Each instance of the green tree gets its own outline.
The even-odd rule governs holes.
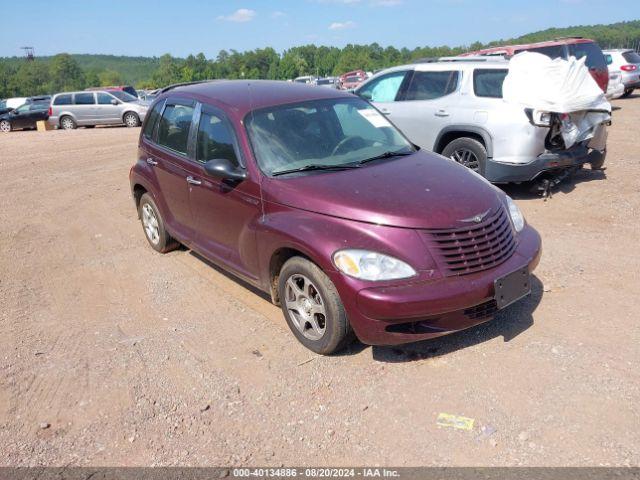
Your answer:
[[[104,70],[98,74],[99,82],[99,86],[111,86],[122,85],[124,82],[119,72],[112,70]]]
[[[75,60],[69,54],[63,53],[57,55],[52,58],[49,68],[50,79],[50,84],[52,92],[56,92],[81,89],[85,88],[86,81],[83,71]],[[35,62],[26,62],[29,63],[37,63]]]

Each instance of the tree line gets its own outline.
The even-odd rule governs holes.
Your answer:
[[[514,39],[500,40],[484,44],[477,42],[467,46],[451,47],[447,46],[408,48],[383,47],[376,43],[368,45],[348,45],[344,48],[310,45],[298,46],[279,53],[269,47],[242,52],[221,50],[215,58],[209,59],[202,53],[179,59],[166,54],[158,58],[60,54],[31,61],[16,57],[0,59],[0,98],[46,94],[92,87],[125,84],[132,84],[139,88],[156,88],[176,83],[218,78],[237,79],[290,79],[304,75],[324,76],[337,75],[356,69],[373,71],[426,58],[456,55],[468,51],[508,43],[524,43],[546,40],[563,36],[582,36],[595,39],[604,47],[640,47],[640,20],[607,25],[582,26],[536,32]]]

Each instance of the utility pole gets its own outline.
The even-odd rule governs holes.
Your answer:
[[[23,49],[25,53],[25,57],[27,61],[31,61],[35,60],[35,56],[34,49],[33,47],[21,47],[22,51]]]

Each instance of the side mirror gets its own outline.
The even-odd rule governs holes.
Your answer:
[[[354,93],[365,100],[370,101],[371,101],[372,97],[371,92],[366,91],[364,92],[355,91]]]
[[[204,169],[208,175],[225,180],[230,180],[238,182],[243,181],[247,176],[245,171],[239,168],[226,159],[214,159],[207,161],[204,165]]]
[[[112,99],[110,103],[113,105],[118,105],[120,102],[118,100],[114,99]]]

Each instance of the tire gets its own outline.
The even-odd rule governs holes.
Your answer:
[[[591,162],[590,161],[591,170],[600,170],[602,169],[606,159],[606,155],[607,153],[606,148],[602,153],[597,161]]]
[[[66,115],[62,117],[61,117],[59,121],[60,128],[64,130],[72,130],[77,128],[77,125],[75,121],[72,117]]]
[[[8,133],[12,131],[12,127],[11,123],[7,120],[3,120],[1,121],[0,122],[0,132],[4,133]]]
[[[140,121],[139,117],[136,113],[132,112],[126,112],[123,117],[123,121],[126,126],[131,128],[140,126]]]
[[[624,92],[619,98],[627,98],[633,93],[634,89],[625,89]]]
[[[278,293],[282,310],[288,325],[295,337],[307,348],[319,354],[329,355],[338,351],[348,345],[354,338],[343,304],[334,285],[324,272],[313,263],[303,257],[291,257],[283,266],[280,272],[278,283]]]
[[[451,159],[484,176],[487,158],[487,151],[483,144],[474,138],[466,137],[462,137],[454,140],[445,146],[442,152],[442,155]]]
[[[146,238],[152,248],[160,253],[166,253],[178,247],[178,242],[173,239],[166,230],[163,219],[151,195],[146,193],[141,196],[138,208],[138,212]]]

